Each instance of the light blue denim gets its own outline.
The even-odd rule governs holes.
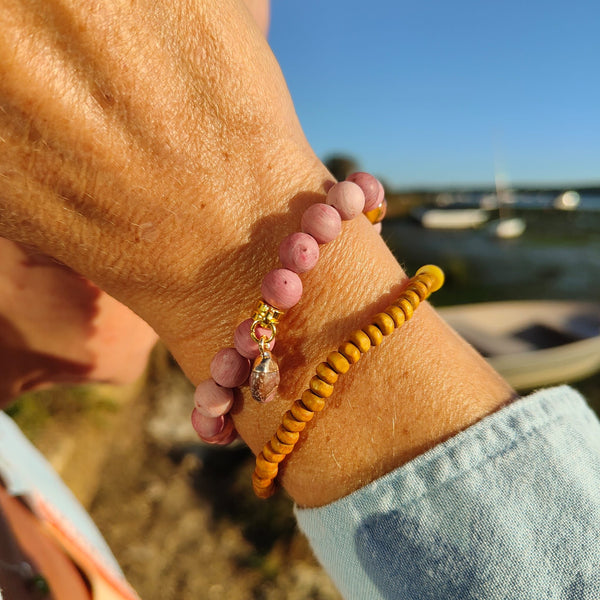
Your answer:
[[[323,508],[296,510],[299,525],[309,539],[316,554],[346,599],[477,600],[600,600],[600,423],[582,398],[567,386],[538,392],[513,403],[377,481]]]

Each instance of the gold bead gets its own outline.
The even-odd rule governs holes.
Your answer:
[[[261,499],[266,499],[272,496],[275,492],[276,488],[275,483],[271,481],[269,486],[264,488],[260,487],[254,486],[254,492],[257,497]]]
[[[415,291],[410,289],[406,289],[401,295],[408,300],[412,306],[414,311],[420,304],[421,300],[419,296]]]
[[[296,400],[292,406],[291,412],[296,419],[303,422],[308,422],[312,419],[314,415],[314,411],[307,409],[300,400]]]
[[[317,376],[313,376],[309,383],[309,387],[312,392],[318,396],[324,398],[329,398],[332,394],[334,389],[332,385],[327,383],[322,380]]]
[[[386,314],[390,316],[393,320],[395,327],[398,328],[402,326],[406,320],[405,314],[399,307],[395,305],[390,305],[385,311]]]
[[[363,354],[367,352],[371,347],[371,342],[368,335],[362,330],[355,330],[349,337],[349,341],[353,343]]]
[[[270,462],[266,460],[262,451],[256,458],[256,463],[255,472],[257,476],[262,479],[273,479],[277,476],[278,472],[278,467],[277,463]]]
[[[302,421],[295,418],[290,409],[285,414],[282,421],[283,426],[289,431],[295,432],[299,432],[305,429],[306,423]]]
[[[396,304],[404,313],[406,321],[412,317],[414,310],[411,303],[405,298],[401,297],[396,303]]]
[[[316,372],[319,378],[325,382],[332,385],[336,383],[338,379],[338,375],[335,370],[330,367],[326,362],[320,362],[316,369]]]
[[[363,330],[369,338],[372,345],[376,346],[380,345],[383,340],[383,335],[381,331],[378,327],[372,324],[368,324]]]
[[[349,361],[339,352],[335,351],[330,353],[327,357],[327,362],[329,365],[336,373],[341,374],[345,373],[349,370],[350,366]]]
[[[267,488],[272,485],[274,479],[270,478],[262,478],[257,475],[255,470],[252,475],[252,480],[253,486],[256,491],[257,488],[262,489]]]
[[[444,272],[438,266],[434,265],[425,265],[418,269],[416,275],[418,276],[424,274],[431,276],[433,279],[433,284],[431,287],[431,292],[434,292],[440,289],[444,283],[445,277]]]
[[[395,323],[393,318],[389,315],[384,312],[376,314],[373,320],[373,324],[376,325],[383,335],[388,335],[392,333],[395,329]]]
[[[323,398],[316,395],[310,390],[305,390],[302,395],[301,399],[304,406],[309,410],[315,412],[319,412],[323,409],[325,405],[325,401]]]
[[[351,342],[348,341],[343,343],[339,348],[339,352],[347,359],[350,364],[355,364],[360,360],[361,354],[359,348]]]
[[[419,279],[414,279],[411,283],[407,288],[407,289],[415,292],[419,297],[421,301],[424,301],[430,294],[428,285]]]
[[[267,461],[273,463],[278,463],[284,460],[285,456],[284,454],[274,452],[269,442],[263,447],[262,453]]]
[[[283,425],[280,425],[277,430],[276,436],[282,443],[291,445],[293,447],[297,442],[299,438],[299,432],[291,432],[285,429]]]
[[[280,441],[275,434],[270,440],[270,444],[273,449],[275,453],[283,454],[286,455],[291,453],[294,448],[294,444],[290,444]]]

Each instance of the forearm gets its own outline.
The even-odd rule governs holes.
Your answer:
[[[0,65],[1,130],[0,165],[2,179],[0,233],[53,256],[83,274],[140,314],[163,338],[193,382],[206,378],[211,357],[221,347],[231,345],[234,327],[249,315],[259,297],[261,277],[277,265],[278,242],[298,228],[304,208],[323,199],[324,185],[331,178],[304,140],[277,64],[248,14],[234,1],[213,1],[173,9],[141,3],[123,12],[120,5],[76,3],[65,13],[49,2],[27,10],[19,3],[6,3],[0,15],[4,36],[0,53],[10,58]],[[504,404],[513,393],[476,353],[444,326],[427,305],[402,330],[392,335],[340,381],[326,411],[314,419],[286,467],[283,482],[299,504],[316,505],[333,500],[396,466]],[[281,416],[307,384],[315,365],[376,311],[385,307],[406,275],[363,217],[345,225],[341,237],[324,247],[318,266],[303,278],[305,292],[301,302],[287,314],[278,336],[277,352],[283,372],[279,398],[266,407],[245,398],[234,409],[236,425],[254,452],[274,433]]]

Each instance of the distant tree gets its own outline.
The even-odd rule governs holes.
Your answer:
[[[324,162],[325,165],[335,178],[340,181],[344,180],[348,175],[359,170],[359,165],[355,159],[347,155],[338,154],[340,155],[330,155]]]

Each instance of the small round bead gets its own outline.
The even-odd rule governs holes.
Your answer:
[[[341,374],[345,373],[349,370],[350,366],[349,362],[340,352],[334,351],[328,355],[326,360],[329,365],[336,373]]]
[[[228,445],[237,439],[238,435],[236,430],[234,428],[229,434],[225,436],[219,435],[217,439],[208,441],[208,443],[211,443],[224,446]]]
[[[383,340],[383,335],[380,329],[372,324],[368,324],[363,330],[368,336],[372,345],[377,346],[381,344]]]
[[[309,387],[312,392],[322,398],[327,398],[331,396],[334,390],[333,385],[327,383],[322,380],[317,376],[313,376],[309,383]]]
[[[420,268],[417,272],[417,276],[421,274],[426,274],[431,276],[434,280],[434,284],[431,289],[432,293],[438,290],[442,287],[445,278],[444,273],[438,266],[434,265],[425,265]]]
[[[284,415],[282,423],[286,430],[290,431],[294,431],[298,432],[303,431],[306,426],[306,423],[300,420],[296,419],[291,411],[287,411]]]
[[[303,405],[309,410],[313,412],[319,412],[324,409],[325,404],[325,400],[315,394],[310,390],[305,390],[302,395],[301,398]]]
[[[302,295],[302,283],[298,275],[289,269],[276,269],[266,274],[261,285],[261,292],[264,300],[272,306],[281,310],[286,310],[297,304]]]
[[[274,452],[271,446],[268,442],[263,449],[262,452],[266,460],[272,463],[279,463],[283,461],[286,455]]]
[[[377,224],[382,222],[385,217],[387,210],[387,202],[384,197],[384,200],[376,208],[365,213],[365,215],[369,221],[373,224]]]
[[[351,220],[362,213],[365,205],[365,197],[363,191],[356,183],[349,181],[342,181],[331,187],[327,194],[326,202],[337,210],[343,220]]]
[[[365,197],[365,202],[364,211],[367,212],[377,207],[381,202],[379,199],[381,186],[378,180],[370,174],[363,172],[356,172],[347,177],[345,181],[350,181],[356,183],[362,190]]]
[[[368,336],[364,331],[360,330],[356,330],[349,336],[349,340],[359,349],[361,353],[366,353],[371,347],[371,342]]]
[[[419,296],[415,291],[410,289],[406,289],[403,293],[403,297],[407,299],[411,304],[414,310],[415,309],[419,306],[421,300]]]
[[[215,418],[203,416],[196,408],[192,412],[191,419],[192,425],[198,436],[204,440],[206,439],[210,439],[219,434],[224,429],[225,420],[223,416],[220,416]]]
[[[286,237],[281,243],[279,251],[279,256],[283,267],[297,273],[303,273],[312,269],[317,263],[319,256],[319,249],[318,244],[314,237],[306,233],[300,232],[296,232]]]
[[[204,441],[211,444],[226,445],[228,444],[237,438],[237,433],[235,429],[233,421],[230,415],[224,415],[224,425],[222,431],[221,431],[213,436],[212,437],[204,438]]]
[[[258,344],[251,338],[250,331],[252,323],[252,319],[245,319],[236,329],[234,335],[234,342],[235,348],[239,354],[248,359],[255,359],[259,354]],[[257,336],[264,336],[271,337],[271,330],[260,327],[256,327]],[[269,344],[270,349],[272,350],[275,344],[275,338]]]
[[[407,289],[416,292],[422,302],[424,300],[429,296],[429,288],[424,282],[417,279],[414,279],[408,287]]]
[[[295,445],[299,438],[299,432],[292,432],[288,431],[281,425],[277,428],[276,436],[282,443],[291,445]]]
[[[292,406],[291,412],[295,419],[304,422],[308,422],[312,419],[314,415],[314,411],[307,409],[300,400],[296,400]]]
[[[275,492],[276,488],[275,484],[273,480],[269,480],[269,485],[266,487],[259,487],[255,485],[253,487],[255,495],[260,499],[266,499],[272,496]]]
[[[275,453],[277,453],[286,455],[291,453],[294,448],[294,444],[288,444],[283,442],[278,439],[276,435],[271,438],[270,442],[269,442]]]
[[[317,203],[308,207],[304,213],[301,220],[301,227],[302,231],[314,237],[319,244],[324,244],[329,242],[336,238],[341,232],[341,217],[337,210],[331,206],[323,203]]]
[[[338,375],[335,370],[330,367],[325,361],[316,366],[316,372],[319,378],[327,383],[332,385],[336,383],[338,379]]]
[[[226,414],[230,409],[234,400],[233,389],[222,387],[216,384],[214,380],[209,379],[200,383],[196,388],[194,395],[194,402],[197,409],[203,416],[214,418]]]
[[[213,379],[218,385],[229,388],[233,388],[243,385],[248,378],[250,371],[250,364],[248,359],[240,355],[235,348],[224,348],[215,355],[210,365],[210,372]]]
[[[252,480],[253,486],[256,491],[256,488],[263,489],[267,488],[272,485],[273,481],[271,478],[261,478],[257,476],[256,472],[253,472],[252,476]]]
[[[419,282],[426,286],[428,290],[428,294],[432,294],[432,289],[435,283],[434,277],[429,274],[425,273],[422,273],[415,275],[414,280]]]
[[[393,320],[395,327],[397,328],[402,326],[406,320],[406,317],[403,311],[399,307],[395,305],[390,305],[385,311],[386,314],[390,316]]]
[[[383,335],[389,335],[395,330],[395,326],[393,318],[384,312],[376,314],[373,320],[373,324],[376,325]]]
[[[405,320],[409,320],[412,317],[414,310],[411,303],[405,298],[401,298],[395,303],[403,312],[405,316]]]
[[[382,223],[380,222],[381,223],[376,223],[372,225],[373,228],[377,234],[381,234],[382,230]]]
[[[278,467],[277,463],[267,461],[262,451],[256,458],[256,463],[255,472],[259,478],[270,478],[272,479],[276,477],[278,473]]]
[[[351,342],[344,342],[339,348],[339,353],[343,355],[351,365],[357,363],[361,356],[360,350]]]

